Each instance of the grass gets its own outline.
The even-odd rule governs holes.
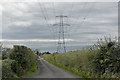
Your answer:
[[[82,71],[80,71],[78,72],[71,68],[66,67],[62,65],[54,63],[50,61],[45,59],[45,60],[54,65],[60,68],[72,73],[80,77],[81,78],[90,78],[90,76]]]

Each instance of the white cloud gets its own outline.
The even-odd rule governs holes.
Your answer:
[[[0,41],[5,42],[57,42],[59,40],[55,39],[57,40],[53,39],[32,39],[20,40],[15,40],[5,39],[1,39]],[[71,39],[65,39],[65,41],[74,41]]]

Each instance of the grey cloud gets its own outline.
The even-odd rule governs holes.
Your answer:
[[[13,3],[7,4],[7,2],[4,6],[3,17],[3,31],[2,36],[3,34],[3,39],[48,39],[57,39],[58,37],[58,30],[59,26],[51,26],[56,22],[58,23],[59,22],[59,18],[56,19],[56,21],[55,21],[55,16],[59,15],[62,13],[67,16],[69,17],[68,22],[66,18],[65,20],[72,26],[65,26],[65,37],[68,38],[72,39],[74,41],[69,42],[65,42],[68,44],[66,45],[73,45],[75,46],[67,46],[68,50],[72,50],[79,49],[88,45],[89,44],[94,44],[98,38],[102,37],[106,35],[110,35],[113,36],[113,35],[117,36],[117,3],[109,3],[105,2],[91,3],[83,3],[85,2],[79,3],[40,3],[40,6],[36,1],[35,3],[31,3],[25,2],[27,3]],[[36,42],[30,43],[32,42],[25,43],[27,42],[20,42],[19,44],[24,44],[34,49],[37,48],[41,49],[43,51],[55,51],[57,43],[55,42],[48,42],[44,43]],[[11,45],[16,44],[18,43],[12,42],[7,43],[6,41],[5,45]],[[45,19],[43,15],[47,16],[49,17],[46,17],[48,21],[46,23]],[[87,19],[83,20],[85,16],[86,18]],[[47,23],[51,23],[50,26]],[[42,7],[43,10],[41,10],[41,7]],[[41,11],[45,10],[44,11],[44,12]]]

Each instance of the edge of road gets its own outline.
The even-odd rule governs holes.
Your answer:
[[[59,68],[64,70],[65,71],[70,73],[81,78],[90,78],[90,76],[86,74],[82,71],[79,72],[79,73],[76,71],[67,67],[63,66],[59,64],[54,63],[48,60],[41,58],[44,60],[45,60],[51,64]]]

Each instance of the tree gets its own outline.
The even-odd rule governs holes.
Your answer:
[[[42,55],[47,54],[52,54],[49,52],[43,52]]]

